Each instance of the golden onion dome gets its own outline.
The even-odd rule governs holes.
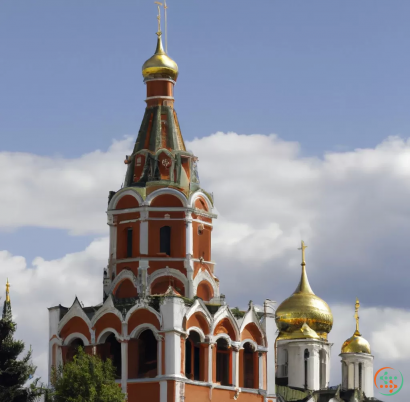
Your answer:
[[[280,304],[276,311],[275,316],[276,324],[280,332],[277,339],[295,339],[295,334],[299,333],[301,338],[307,338],[301,330],[305,324],[321,338],[326,339],[329,332],[331,331],[333,323],[333,316],[331,311],[326,302],[314,294],[310,286],[306,272],[306,265],[304,255],[304,250],[307,246],[302,241],[302,270],[300,282],[294,293]]]
[[[144,79],[157,77],[166,76],[176,81],[178,74],[178,67],[175,61],[172,60],[166,53],[163,48],[161,36],[159,32],[158,37],[156,50],[154,55],[144,63],[142,68],[142,72]]]
[[[358,334],[355,333],[353,336],[344,342],[341,351],[341,353],[362,353],[371,354],[371,352],[370,345],[368,341]]]
[[[370,344],[366,339],[361,336],[359,329],[359,316],[358,312],[359,310],[360,304],[358,299],[356,299],[355,310],[356,330],[352,337],[351,337],[344,342],[341,349],[341,353],[362,353],[371,354]]]

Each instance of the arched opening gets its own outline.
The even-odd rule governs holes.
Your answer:
[[[243,387],[248,388],[255,388],[255,356],[255,352],[253,346],[249,342],[244,344],[243,349],[244,347],[243,358],[243,374],[244,372],[243,379],[244,377],[243,383]]]
[[[210,284],[206,281],[201,281],[203,282],[200,282],[197,288],[197,296],[201,298],[203,301],[208,302],[213,298],[213,290]]]
[[[321,349],[319,353],[320,363],[320,371],[319,375],[320,381],[320,389],[325,389],[326,387],[326,354],[325,350]]]
[[[129,350],[128,352],[129,356],[128,360],[129,364],[129,379],[144,378],[153,378],[157,376],[157,341],[152,331],[148,329],[143,331],[137,339],[131,339],[129,343]]]
[[[115,292],[115,296],[117,299],[132,298],[137,298],[138,294],[137,290],[133,284],[130,279],[124,279],[119,285]]]
[[[106,357],[110,359],[115,369],[116,378],[121,380],[121,345],[116,338],[114,334],[110,334],[107,338],[105,342],[107,348],[106,349],[107,354]]]
[[[284,358],[283,371],[282,373],[283,377],[288,377],[288,351],[286,348],[284,351]]]
[[[169,256],[171,255],[171,227],[169,226],[164,226],[160,228],[160,253],[164,253]]]
[[[175,290],[183,296],[185,295],[185,288],[183,283],[178,279],[174,277],[170,276],[163,276],[158,278],[152,283],[151,288],[151,295],[165,294],[169,287],[169,286],[173,287]]]
[[[305,349],[304,354],[304,386],[306,390],[308,387],[308,360],[310,355],[308,349]]]
[[[363,379],[363,364],[361,363],[359,363],[359,368],[358,366],[359,372],[358,371],[359,377],[359,382],[358,387],[359,385],[359,390],[362,390],[363,389],[362,385]]]
[[[229,376],[230,372],[230,352],[228,343],[225,339],[221,338],[217,340],[216,348],[217,346],[216,357],[216,381],[222,385],[230,386]]]
[[[79,347],[84,348],[84,342],[79,338],[75,338],[77,339],[72,340],[68,346],[66,354],[66,362],[70,362],[73,361],[75,355],[76,356],[77,355]]]
[[[201,342],[199,334],[197,332],[191,331],[188,337],[185,342],[185,373],[186,377],[192,380],[200,381],[204,381],[204,371],[201,366],[202,366],[202,350],[200,344]]]

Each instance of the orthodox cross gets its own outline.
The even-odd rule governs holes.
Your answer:
[[[158,23],[158,30],[157,35],[160,36],[162,32],[161,31],[161,15],[160,8],[162,5],[162,3],[155,1],[155,5],[156,3],[158,7],[158,13],[157,17]]]
[[[355,312],[356,326],[356,330],[355,335],[361,335],[359,329],[359,310],[360,304],[358,298],[356,299],[355,308]]]
[[[168,8],[166,4],[166,0],[164,0],[164,7],[165,23],[165,50],[167,54],[167,10]]]
[[[9,295],[10,285],[7,277],[6,290],[6,302],[10,302],[10,297]]]
[[[305,260],[305,250],[307,247],[302,239],[301,244],[301,248],[297,249],[300,250],[302,250],[302,265],[306,265]]]

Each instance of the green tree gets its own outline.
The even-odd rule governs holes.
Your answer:
[[[122,392],[120,386],[115,381],[115,369],[110,359],[103,361],[98,356],[86,354],[81,346],[71,362],[67,362],[64,366],[60,366],[52,371],[51,380],[52,386],[51,395],[47,397],[47,401],[60,402],[121,402],[125,401],[125,396]]]
[[[0,402],[30,402],[38,400],[45,390],[38,386],[39,379],[34,380],[27,386],[27,382],[33,378],[36,368],[31,361],[31,357],[32,353],[31,348],[24,357],[18,359],[19,355],[23,352],[25,346],[24,342],[12,339],[17,327],[16,324],[12,319],[12,313],[9,292],[9,284],[7,281],[6,292],[6,299],[3,306],[2,318],[0,320]]]

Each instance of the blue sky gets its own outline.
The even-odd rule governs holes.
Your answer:
[[[201,138],[217,131],[232,131],[242,134],[278,134],[282,139],[300,142],[303,154],[321,156],[324,151],[344,150],[374,146],[389,135],[405,135],[410,130],[410,120],[408,116],[410,47],[409,2],[397,0],[393,2],[365,0],[359,2],[325,1],[227,1],[209,2],[169,0],[169,54],[179,63],[180,75],[176,89],[176,107],[185,139]],[[155,48],[156,10],[152,1],[56,1],[52,0],[20,1],[3,0],[0,4],[0,128],[1,150],[71,158],[96,149],[106,149],[113,139],[129,135],[135,137],[143,114],[145,89],[141,75],[141,66]],[[74,251],[90,242],[90,237],[74,238],[61,231],[38,229],[20,229],[17,234],[0,233],[0,242],[11,251],[26,255],[29,260],[37,255],[55,258],[63,252]],[[50,239],[55,246],[49,249]]]
[[[176,90],[177,108],[185,138],[203,137],[219,130],[243,133],[279,134],[283,139],[300,141],[306,154],[318,155],[327,150],[373,146],[386,136],[407,133],[410,126],[408,115],[409,92],[410,30],[410,3],[405,0],[385,1],[363,0],[359,2],[347,1],[207,1],[169,0],[169,53],[180,65],[180,76]],[[156,10],[152,1],[103,0],[71,1],[40,0],[30,1],[3,0],[0,4],[0,124],[1,146],[3,150],[32,152],[44,155],[59,154],[70,157],[99,148],[106,148],[112,139],[137,132],[144,109],[144,91],[140,71],[141,65],[153,52],[155,46]]]

